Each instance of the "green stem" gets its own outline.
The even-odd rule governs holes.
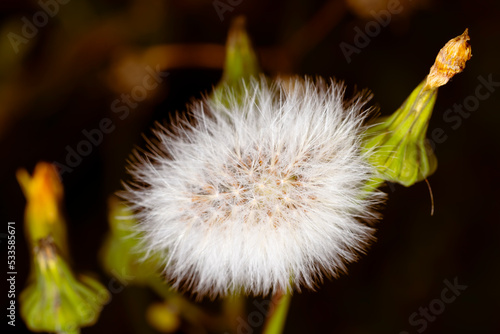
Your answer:
[[[271,313],[268,316],[267,321],[264,327],[263,334],[281,334],[283,331],[289,307],[291,300],[291,293],[281,293],[273,296],[272,299],[272,308],[269,312]]]

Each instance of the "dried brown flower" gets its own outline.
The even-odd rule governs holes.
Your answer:
[[[466,61],[471,58],[471,47],[468,42],[470,39],[468,34],[468,30],[467,28],[463,34],[447,42],[445,46],[440,51],[433,66],[431,67],[430,72],[427,78],[425,89],[430,89],[439,87],[445,84],[456,74],[461,72],[465,67]]]

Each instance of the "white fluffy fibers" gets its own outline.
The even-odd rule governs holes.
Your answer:
[[[190,105],[189,111],[195,122],[180,121],[171,132],[158,125],[148,153],[137,154],[129,169],[133,179],[123,195],[137,213],[138,223],[136,227],[144,252],[162,254],[165,275],[177,289],[188,290],[197,295],[215,297],[241,291],[255,295],[286,291],[303,286],[312,288],[325,276],[334,276],[345,271],[345,264],[354,261],[372,239],[373,228],[365,223],[377,218],[372,208],[381,201],[380,193],[367,193],[364,186],[375,173],[360,145],[366,114],[363,110],[364,100],[360,97],[347,102],[343,99],[344,86],[334,82],[327,84],[321,80],[295,78],[268,83],[262,78],[245,86],[243,99],[227,88],[223,94],[224,104],[208,98]]]

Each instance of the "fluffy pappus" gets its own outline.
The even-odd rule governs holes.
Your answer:
[[[242,291],[256,295],[288,291],[305,287],[312,288],[325,276],[334,276],[346,270],[346,264],[355,261],[373,239],[372,221],[377,218],[374,208],[383,200],[380,192],[367,192],[365,185],[375,175],[375,169],[367,161],[368,153],[360,148],[367,112],[363,109],[366,99],[360,96],[345,102],[343,84],[295,77],[287,80],[279,79],[270,84],[263,78],[249,82],[240,96],[225,87],[220,99],[206,98],[191,105],[188,110],[195,122],[181,121],[170,131],[159,125],[154,131],[155,137],[146,153],[137,153],[128,168],[132,178],[121,195],[137,213],[138,224],[135,228],[144,252],[161,254],[165,275],[175,288],[188,290],[197,295],[214,297]]]

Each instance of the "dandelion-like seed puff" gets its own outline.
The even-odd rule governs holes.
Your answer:
[[[383,198],[380,192],[368,191],[366,185],[375,175],[374,167],[367,162],[370,152],[360,149],[367,113],[364,109],[365,99],[361,97],[345,102],[342,84],[294,77],[290,80],[278,79],[270,84],[264,79],[252,80],[246,85],[242,95],[236,96],[230,88],[224,88],[221,99],[207,98],[192,104],[188,110],[195,122],[182,121],[170,131],[159,125],[147,153],[137,153],[129,168],[132,179],[122,195],[136,212],[139,223],[135,226],[144,251],[162,255],[165,274],[175,288],[188,290],[197,295],[214,297],[240,291],[256,295],[289,291],[303,287],[313,288],[325,276],[332,277],[346,270],[346,264],[356,260],[374,237],[371,222],[377,218],[374,208]]]

